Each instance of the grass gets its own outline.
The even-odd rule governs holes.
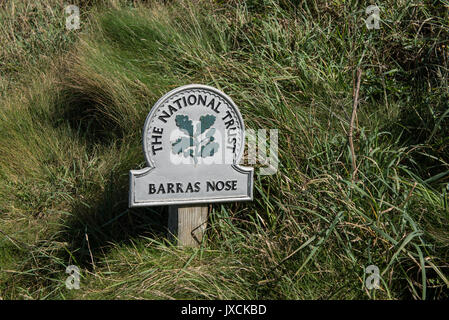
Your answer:
[[[0,297],[4,299],[440,299],[448,298],[449,218],[448,85],[449,5],[447,1],[385,1],[380,5],[382,22],[379,31],[365,28],[365,4],[358,1],[204,1],[200,6],[192,1],[161,1],[137,2],[95,1],[81,2],[81,30],[65,31],[62,1],[9,2],[0,6],[2,50],[1,54],[0,151]],[[141,128],[152,105],[168,90],[189,83],[211,84],[231,96],[240,109],[248,129],[279,129],[279,171],[273,176],[262,176],[256,164],[253,203],[213,204],[204,241],[199,249],[180,249],[166,239],[167,208],[128,208],[128,170],[146,166],[141,149]],[[353,96],[354,76],[357,66],[363,71],[354,141],[359,179],[352,180],[351,155],[347,139]],[[81,290],[65,289],[65,268],[73,263],[82,269]],[[372,264],[379,267],[382,277],[380,290],[365,289],[365,268]]]

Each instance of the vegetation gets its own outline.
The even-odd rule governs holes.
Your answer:
[[[81,9],[81,29],[65,30],[64,1],[14,1],[0,2],[0,299],[440,299],[449,297],[449,85],[449,1],[384,0],[380,5],[381,28],[369,30],[365,25],[367,2],[355,0],[303,1],[284,0],[212,1],[74,1]],[[261,175],[256,164],[254,202],[212,205],[207,232],[200,249],[177,248],[166,238],[167,208],[128,208],[128,170],[146,166],[141,149],[141,128],[152,105],[168,90],[191,82],[211,85],[227,93],[239,107],[248,129],[279,129],[279,171],[273,175]],[[348,138],[358,67],[362,71],[357,113],[353,134],[357,171],[354,175]],[[83,272],[79,290],[65,289],[66,266],[74,264]],[[365,285],[367,265],[377,265],[381,273],[380,289],[368,290]]]

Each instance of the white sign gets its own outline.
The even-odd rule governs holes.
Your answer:
[[[147,117],[143,130],[143,150],[148,167],[140,170],[130,170],[129,207],[165,205],[241,201],[253,200],[253,168],[238,166],[243,153],[245,142],[245,132],[243,120],[239,111],[229,96],[212,87],[194,84],[177,88],[164,95],[153,107]]]

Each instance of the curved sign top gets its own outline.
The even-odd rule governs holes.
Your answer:
[[[242,116],[231,98],[222,92],[210,86],[193,84],[177,88],[169,92],[157,101],[148,115],[143,128],[143,149],[148,168],[130,171],[130,188],[129,207],[140,206],[204,203],[252,200],[253,168],[242,167],[238,165],[243,154],[245,142],[245,131]]]

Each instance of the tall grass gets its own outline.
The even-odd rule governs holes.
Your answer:
[[[439,299],[448,297],[448,159],[447,154],[448,88],[448,1],[385,1],[381,7],[381,30],[366,30],[364,3],[357,1],[267,1],[214,1],[198,3],[187,1],[89,4],[89,13],[84,15],[82,32],[68,35],[67,49],[52,51],[60,40],[49,40],[46,52],[51,58],[46,72],[32,72],[32,80],[24,84],[9,81],[13,89],[5,89],[0,107],[0,297],[5,298],[80,298],[317,299],[388,298]],[[254,202],[213,205],[205,239],[200,249],[177,249],[165,239],[166,208],[127,209],[128,171],[145,165],[141,149],[141,127],[150,108],[161,95],[175,87],[192,82],[213,85],[230,95],[240,108],[247,128],[279,129],[279,170],[274,176],[261,176],[256,165]],[[363,71],[355,139],[359,179],[352,180],[351,156],[347,137],[353,97],[354,71],[359,66]],[[69,291],[64,287],[66,265],[75,264],[82,268],[81,289]],[[382,276],[380,290],[365,289],[365,266],[378,265]],[[2,67],[8,79],[13,79],[35,56],[28,50],[15,70]],[[18,44],[6,37],[9,49]],[[2,16],[12,12],[10,7],[2,8]]]

